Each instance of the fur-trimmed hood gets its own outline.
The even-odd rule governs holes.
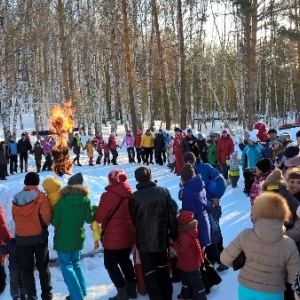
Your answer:
[[[300,154],[298,155],[297,155],[291,158],[286,159],[284,163],[286,167],[290,168],[291,167],[300,167]]]
[[[181,232],[186,231],[192,228],[197,228],[198,224],[198,222],[195,218],[194,220],[188,223],[184,224],[178,225],[178,232]]]
[[[65,196],[77,194],[81,195],[85,197],[87,197],[89,194],[89,188],[85,186],[79,184],[77,185],[68,185],[62,188],[61,191],[61,197],[64,198]]]

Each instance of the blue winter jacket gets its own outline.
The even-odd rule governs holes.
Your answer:
[[[203,182],[200,175],[196,175],[196,176],[192,178],[183,184],[182,188],[180,191],[180,198],[182,201],[182,209],[185,210],[191,211],[194,213],[194,217],[198,222],[198,238],[202,248],[210,245],[210,224],[207,211],[206,210],[207,203],[206,194]]]
[[[8,146],[9,151],[9,155],[16,155],[18,154],[17,145],[18,145],[16,141],[9,141]]]
[[[253,168],[255,167],[257,162],[262,158],[263,158],[263,153],[265,149],[261,144],[256,143],[252,145],[248,144],[247,147],[246,145],[242,152],[242,156],[241,161],[242,159],[242,165],[244,171],[247,168]],[[245,156],[247,156],[247,165],[245,161],[245,160]]]

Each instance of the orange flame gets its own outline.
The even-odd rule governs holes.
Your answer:
[[[61,107],[55,104],[52,108],[52,114],[50,120],[50,130],[52,133],[57,135],[56,144],[52,149],[53,163],[53,171],[57,174],[61,176],[64,174],[71,174],[72,167],[73,165],[69,155],[68,138],[68,134],[71,134],[73,131],[74,123],[72,119],[72,116],[74,112],[72,108],[72,102],[73,101],[69,100],[64,103],[64,107]]]

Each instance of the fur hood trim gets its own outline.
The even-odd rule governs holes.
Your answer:
[[[88,196],[89,192],[89,188],[85,186],[79,184],[77,185],[68,185],[62,188],[61,191],[61,196],[62,198],[68,195],[75,194],[79,194],[84,196]]]
[[[178,232],[181,232],[186,231],[190,229],[198,226],[198,221],[195,219],[189,223],[180,225],[178,225]]]

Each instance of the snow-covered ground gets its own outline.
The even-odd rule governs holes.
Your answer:
[[[234,189],[229,186],[221,200],[223,214],[221,220],[221,225],[225,247],[244,227],[251,227],[250,214],[250,204],[249,199],[243,193],[243,178],[240,178],[237,188]],[[105,300],[114,295],[116,291],[104,267],[102,253],[95,253],[94,257],[83,258],[82,263],[85,274],[88,287],[88,291],[87,300]],[[90,188],[90,197],[92,204],[98,204],[100,196],[108,182],[107,176],[110,171],[117,166],[106,166],[100,165],[88,166],[88,158],[84,152],[81,156],[82,167],[75,166],[72,173],[82,172],[84,176],[84,184]],[[11,210],[12,196],[22,189],[25,173],[8,176],[6,181],[0,181],[0,202],[3,207],[9,227],[13,229],[13,222],[11,216]],[[229,299],[233,300],[237,299],[237,278],[238,272],[230,270],[220,273],[223,280],[219,285],[212,288],[211,293],[207,296],[209,300]],[[179,178],[169,171],[166,166],[161,166],[151,165],[153,179],[157,180],[159,185],[163,186],[168,188],[172,196],[178,203],[181,208],[181,204],[177,196],[178,190]],[[55,300],[65,299],[68,292],[59,267],[51,267],[53,290]],[[129,164],[126,151],[124,146],[119,152],[118,165],[117,167],[124,170],[128,176],[128,181],[135,190],[136,183],[134,176],[134,171],[140,165],[136,164]],[[88,225],[86,225],[86,236],[85,246],[82,252],[87,253],[93,252],[93,242],[92,233]],[[68,177],[59,177],[50,172],[40,172],[41,183],[48,177],[53,176],[60,180],[64,186],[67,184]],[[49,229],[50,233],[49,242],[50,254],[51,258],[56,258],[56,252],[52,249],[53,229],[50,225]],[[6,291],[1,295],[1,299],[10,299],[9,288],[9,282],[7,281]],[[177,299],[177,296],[180,291],[180,283],[175,283],[174,288],[173,299]],[[35,163],[32,157],[30,157],[29,164],[29,171],[35,171]],[[120,145],[124,132],[123,127],[119,127],[118,141]],[[108,137],[109,128],[104,126],[103,131],[105,137]],[[289,130],[293,139],[298,128]],[[40,293],[38,277],[36,272],[36,280],[38,289]],[[138,299],[148,299],[148,296],[139,296]],[[88,137],[82,137],[84,143]],[[242,129],[238,131],[239,136],[242,131]],[[31,128],[28,128],[29,133]],[[96,159],[96,152],[94,156]]]

